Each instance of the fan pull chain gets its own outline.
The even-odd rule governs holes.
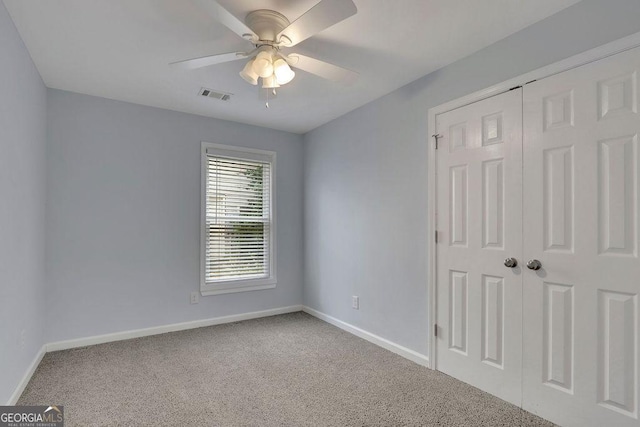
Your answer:
[[[273,95],[276,96],[277,94],[277,93],[275,88],[271,89],[272,90],[267,89],[266,94],[267,99],[265,105],[266,108],[269,108],[269,94],[271,91]]]

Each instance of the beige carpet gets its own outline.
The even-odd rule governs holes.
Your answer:
[[[425,368],[303,313],[284,315],[105,344],[47,354],[17,404],[64,404],[67,426],[127,425],[208,426],[534,426],[551,426],[544,421],[501,400],[443,374]]]

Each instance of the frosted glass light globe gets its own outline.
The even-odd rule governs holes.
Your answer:
[[[259,75],[253,70],[254,61],[253,59],[249,61],[248,61],[243,70],[239,73],[242,78],[247,82],[253,85],[257,85]]]
[[[266,78],[263,78],[263,83],[262,88],[267,89],[277,88],[280,87],[280,86],[276,80],[275,75],[272,74],[272,75]]]
[[[267,78],[273,74],[273,65],[272,60],[271,53],[267,51],[261,51],[256,57],[253,64],[253,71],[259,76],[263,78]]]
[[[295,77],[295,73],[284,59],[280,58],[273,63],[274,71],[275,76],[278,84],[283,85],[288,83]]]

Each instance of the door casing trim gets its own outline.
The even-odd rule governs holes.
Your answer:
[[[436,346],[437,342],[434,332],[437,316],[436,282],[437,276],[437,258],[435,237],[437,229],[437,167],[436,148],[434,135],[437,115],[504,93],[516,87],[523,86],[530,82],[543,79],[565,71],[573,69],[640,46],[640,32],[639,32],[578,54],[557,62],[461,97],[428,109],[428,130],[427,141],[429,146],[428,155],[428,180],[427,184],[428,198],[428,258],[427,262],[429,267],[427,288],[428,294],[428,329],[429,333],[428,342],[428,350],[431,369],[437,370]]]

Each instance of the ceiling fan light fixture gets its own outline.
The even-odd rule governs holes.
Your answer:
[[[280,84],[278,83],[274,74],[270,76],[262,79],[263,85],[262,83],[262,88],[267,89],[271,89],[280,87]]]
[[[355,80],[357,73],[314,58],[293,53],[285,54],[280,52],[282,47],[292,47],[322,31],[348,18],[358,12],[353,0],[313,0],[317,4],[302,14],[294,22],[290,22],[286,16],[274,10],[260,9],[249,12],[245,17],[244,22],[218,3],[219,0],[198,0],[202,9],[212,18],[252,44],[252,50],[223,53],[174,62],[169,65],[187,69],[197,69],[244,58],[247,62],[239,74],[247,83],[261,87],[275,94],[275,89],[292,81],[296,75],[291,66],[319,77],[348,84]]]
[[[254,70],[254,59],[248,61],[241,72],[239,74],[244,80],[252,85],[257,85],[259,76]]]
[[[263,78],[267,78],[273,74],[273,65],[271,52],[267,51],[261,51],[256,57],[253,63],[253,71],[259,76]]]
[[[283,85],[289,83],[295,77],[295,73],[284,59],[280,58],[273,63],[275,77],[278,84]]]

